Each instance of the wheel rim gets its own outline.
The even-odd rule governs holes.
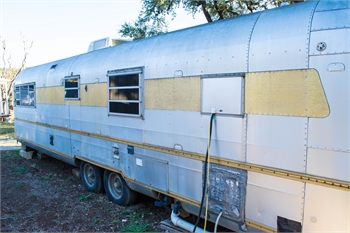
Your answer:
[[[93,165],[87,164],[84,167],[84,177],[86,181],[86,182],[89,186],[93,186],[95,184],[96,178],[94,170],[92,166]]]
[[[123,187],[122,181],[120,177],[115,173],[111,173],[108,180],[109,180],[109,183],[108,188],[112,196],[116,199],[120,199],[122,195]]]

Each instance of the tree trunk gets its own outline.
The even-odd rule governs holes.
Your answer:
[[[212,22],[212,21],[211,17],[209,13],[206,9],[206,3],[205,1],[201,1],[202,10],[208,23]]]

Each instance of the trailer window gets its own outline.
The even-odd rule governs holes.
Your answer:
[[[142,95],[141,91],[142,86],[141,71],[140,69],[133,69],[130,73],[119,71],[110,71],[108,74],[109,79],[108,81],[109,97],[108,101],[109,113],[112,114],[124,115],[141,116],[142,108]]]
[[[27,84],[15,85],[15,104],[16,106],[31,107],[35,107],[35,83],[31,83]]]
[[[64,78],[64,85],[65,95],[65,99],[79,99],[80,97],[80,87],[79,82],[80,76],[68,76]]]

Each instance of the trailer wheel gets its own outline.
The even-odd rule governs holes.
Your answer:
[[[125,181],[120,174],[106,170],[105,169],[104,176],[104,181],[105,191],[109,200],[117,204],[122,206],[126,206],[132,204],[136,201],[137,193],[129,188],[126,183]]]
[[[83,161],[80,164],[80,175],[84,186],[88,191],[96,193],[100,193],[103,189],[102,172],[100,168],[96,166]]]

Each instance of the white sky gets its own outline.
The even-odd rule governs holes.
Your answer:
[[[110,36],[122,38],[117,33],[125,21],[129,21],[136,20],[142,5],[141,1],[137,0],[104,0],[100,1],[54,0],[24,0],[20,1],[14,0],[0,0],[0,30],[1,40],[5,40],[7,48],[6,55],[11,55],[12,67],[19,67],[23,57],[23,45],[21,37],[21,33],[24,35],[26,40],[35,42],[29,53],[26,65],[28,67],[37,65],[87,52],[89,43],[95,40]],[[189,14],[180,9],[174,21],[169,20],[169,31],[177,30],[207,22],[202,14],[196,15],[195,19]],[[0,57],[0,67],[3,67],[2,57],[3,53],[1,48]]]

